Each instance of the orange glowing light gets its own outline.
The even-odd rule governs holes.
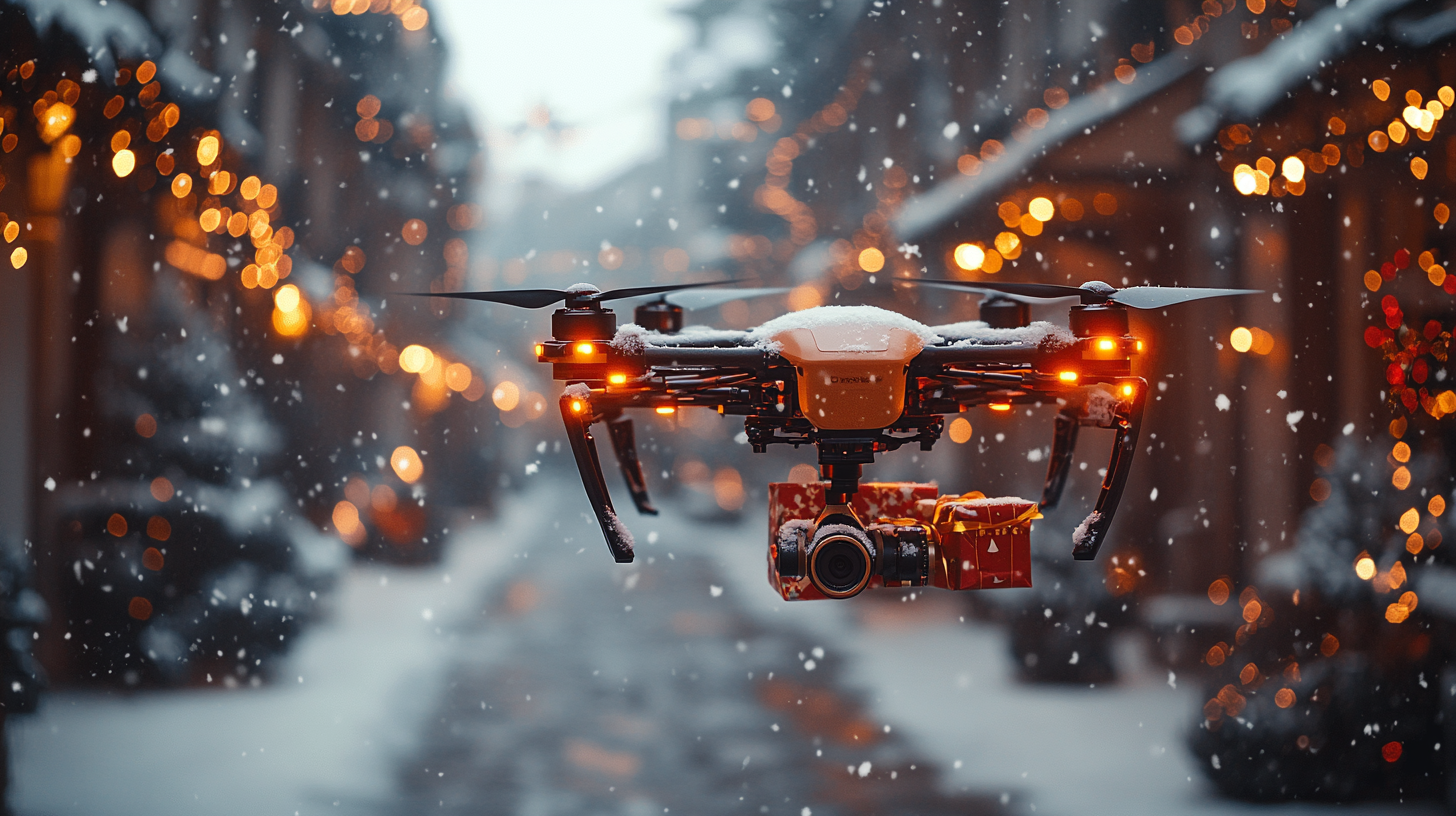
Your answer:
[[[28,259],[28,251],[23,247],[18,247],[11,252],[10,261],[14,269],[19,269],[24,266]]]
[[[289,284],[280,288],[275,294],[274,298],[276,307],[283,312],[291,312],[297,309],[301,300],[300,292],[296,286]]]
[[[1362,553],[1357,559],[1354,565],[1354,569],[1357,576],[1362,580],[1370,580],[1376,575],[1376,566],[1374,560],[1366,553]]]
[[[1073,371],[1062,371],[1058,373],[1058,379],[1063,382],[1070,383],[1075,383],[1078,379],[1079,376],[1077,372]]]
[[[205,167],[212,164],[217,160],[221,147],[218,137],[211,135],[206,135],[199,142],[196,155],[199,164]]]
[[[1140,353],[1145,350],[1145,342],[1140,339],[1135,341],[1135,350]]]
[[[973,432],[973,428],[970,422],[963,417],[956,417],[950,424],[947,430],[947,434],[955,444],[964,444],[972,438]]]
[[[971,243],[961,243],[954,251],[954,261],[958,267],[969,272],[981,268],[986,256],[983,248]]]
[[[158,477],[150,483],[149,490],[154,499],[160,502],[165,502],[170,500],[175,494],[175,490],[170,480],[165,477]]]
[[[347,500],[341,500],[336,505],[331,515],[331,519],[336,530],[345,541],[352,544],[361,543],[363,528],[360,519],[358,509],[353,503]]]
[[[995,403],[988,406],[991,410],[1001,412],[1010,411],[1011,407],[1010,403]]]
[[[112,162],[113,170],[117,177],[123,178],[131,174],[135,167],[135,155],[130,149],[124,149],[117,152],[114,156]]]
[[[118,513],[114,513],[109,518],[107,524],[107,532],[116,537],[121,537],[126,535],[128,527],[127,523],[124,517]]]
[[[521,394],[519,387],[514,383],[508,380],[498,384],[492,394],[492,401],[495,406],[502,411],[507,412],[514,410],[520,402]]]
[[[866,272],[871,273],[879,272],[884,266],[885,262],[885,258],[882,252],[878,248],[870,247],[863,250],[859,253],[858,260],[861,269]]]
[[[297,337],[306,332],[311,315],[311,311],[306,302],[301,301],[298,307],[290,311],[283,311],[275,308],[271,318],[274,328],[281,336],[290,337]]]
[[[153,516],[148,521],[146,529],[147,535],[151,538],[160,541],[167,541],[171,534],[171,525],[166,519],[159,516]]]
[[[1123,396],[1130,397],[1135,393],[1135,386],[1129,383],[1122,385],[1121,390]]]
[[[445,368],[445,384],[451,391],[463,392],[470,386],[473,376],[468,366],[462,363],[453,363]]]
[[[620,385],[625,383],[628,377],[624,374],[611,374],[608,379],[611,384]]]
[[[573,413],[581,413],[586,405],[580,400],[573,400],[570,407]]]
[[[1097,349],[1101,351],[1110,351],[1115,350],[1117,344],[1114,339],[1106,338],[1098,340],[1096,343]]]
[[[534,348],[534,352],[537,357],[543,356],[544,351],[544,346],[541,344],[535,344]]]
[[[408,373],[419,373],[429,368],[434,360],[434,354],[429,349],[417,344],[412,344],[407,346],[400,352],[399,359],[400,368]]]
[[[1419,522],[1419,513],[1417,509],[1413,507],[1403,513],[1399,522],[1399,529],[1404,533],[1408,534],[1414,532]]]
[[[659,406],[655,408],[656,413],[660,415],[670,415],[676,413],[676,408],[673,406]]]
[[[423,464],[417,452],[409,446],[399,446],[393,452],[390,459],[391,466],[397,476],[407,483],[414,484],[423,474]]]
[[[1055,208],[1052,202],[1046,197],[1036,197],[1031,200],[1028,205],[1028,213],[1038,221],[1043,222],[1050,221],[1053,217],[1055,212]]]
[[[419,219],[410,219],[403,226],[401,232],[401,236],[406,243],[412,246],[416,246],[422,243],[428,237],[428,228],[425,222]]]
[[[592,343],[578,343],[575,347],[575,351],[578,355],[589,356],[595,352],[595,349]]]

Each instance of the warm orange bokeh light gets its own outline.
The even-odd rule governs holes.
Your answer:
[[[390,458],[390,463],[396,475],[406,483],[413,484],[423,475],[423,464],[417,452],[409,446],[400,446],[395,449]]]

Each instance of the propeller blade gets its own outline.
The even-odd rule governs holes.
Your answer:
[[[1137,286],[1119,290],[1111,296],[1112,302],[1138,309],[1157,309],[1192,301],[1210,298],[1261,293],[1263,290],[1142,286]]]
[[[896,279],[896,282],[935,285],[950,288],[976,290],[1037,299],[1058,299],[1072,297],[1080,297],[1087,303],[1089,297],[1094,298],[1091,302],[1103,302],[1106,296],[1083,288],[1053,284],[997,282],[989,281],[963,281],[932,279]]]
[[[1157,309],[1192,301],[1209,298],[1259,293],[1263,290],[1143,286],[1115,289],[1104,283],[1093,281],[1078,287],[1054,284],[970,281],[897,279],[897,282],[915,283],[946,288],[992,292],[1017,298],[1044,299],[1079,297],[1084,306],[1110,302],[1136,309]]]
[[[445,298],[471,300],[496,303],[531,309],[543,308],[566,298],[570,293],[561,290],[545,289],[529,289],[527,290],[515,290],[468,292],[412,293],[400,293],[408,296]]]
[[[459,299],[497,303],[531,309],[543,308],[567,299],[590,302],[636,297],[737,282],[731,279],[717,282],[664,285],[618,289],[605,292],[597,292],[586,284],[579,284],[571,290],[537,289],[466,292],[417,293],[399,293],[411,296]]]
[[[700,283],[694,283],[627,288],[612,290],[591,296],[587,299],[593,301],[600,301],[629,298],[703,287],[717,286],[739,282],[737,278],[728,280]]]
[[[1049,299],[1044,296],[1030,296],[1022,294],[1014,294],[981,286],[972,282],[928,280],[897,279],[897,283],[912,283],[934,288],[965,292],[969,294],[981,294],[985,299],[1000,298],[1030,304]],[[1067,294],[1058,298],[1076,297],[1080,296],[1080,289],[1078,294]]]
[[[716,307],[735,300],[785,294],[792,290],[789,286],[778,288],[751,288],[727,290],[686,292],[666,296],[667,301],[686,310],[698,310]]]

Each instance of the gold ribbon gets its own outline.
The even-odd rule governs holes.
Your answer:
[[[937,503],[934,515],[933,525],[939,534],[974,532],[991,529],[1013,528],[1026,522],[1043,517],[1037,503],[1030,503],[1030,507],[1014,518],[996,522],[988,521],[982,522],[951,519],[957,502],[985,498],[978,491],[957,497],[942,497]]]

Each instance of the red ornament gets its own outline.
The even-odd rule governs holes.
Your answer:
[[[1380,273],[1385,280],[1393,280],[1397,272],[1397,268],[1393,263],[1387,262],[1381,265]]]
[[[1392,295],[1385,295],[1381,301],[1381,307],[1383,312],[1387,315],[1400,310],[1398,300]]]
[[[1419,358],[1413,364],[1411,370],[1411,378],[1418,384],[1426,382],[1429,367],[1425,358]]]
[[[1439,321],[1435,320],[1430,320],[1426,325],[1423,332],[1424,336],[1428,341],[1433,340],[1441,333],[1441,325]]]
[[[1387,382],[1394,386],[1404,385],[1405,379],[1405,372],[1398,364],[1392,363],[1388,365],[1386,374]]]
[[[1443,290],[1448,294],[1456,295],[1456,276],[1448,275],[1442,285]]]
[[[1418,404],[1418,399],[1415,391],[1411,389],[1404,389],[1401,393],[1401,401],[1407,411],[1413,413],[1417,410]]]
[[[1399,760],[1403,752],[1403,748],[1401,743],[1397,741],[1392,741],[1387,743],[1382,747],[1381,752],[1382,756],[1386,762],[1393,763]]]
[[[1394,262],[1397,267],[1401,269],[1408,268],[1410,261],[1410,254],[1408,250],[1402,248],[1395,253],[1394,258]]]
[[[1379,327],[1371,325],[1364,331],[1364,339],[1367,345],[1372,348],[1380,348],[1385,341],[1386,337],[1385,333]]]
[[[1386,323],[1389,328],[1393,330],[1400,328],[1403,321],[1403,314],[1399,309],[1391,313],[1387,313],[1386,318]]]

